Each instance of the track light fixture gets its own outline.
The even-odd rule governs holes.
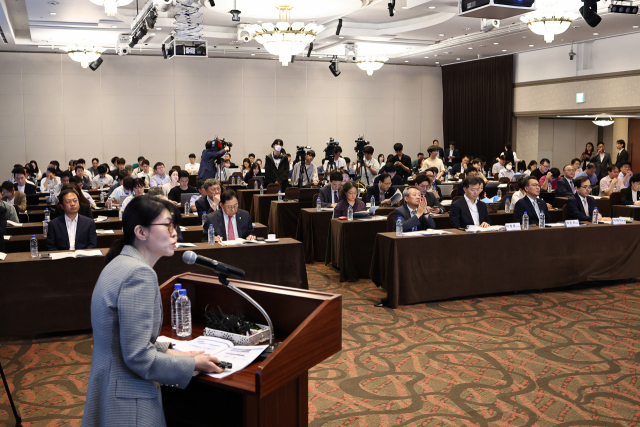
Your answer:
[[[612,2],[609,6],[608,11],[612,13],[632,14],[633,15],[637,14],[639,10],[638,6],[634,6],[631,1],[627,2],[630,4],[623,4],[626,2],[620,1],[615,4]]]
[[[334,77],[338,77],[341,73],[338,67],[339,67],[339,63],[338,58],[335,54],[332,58],[331,63],[329,67],[330,70],[334,76]]]
[[[597,14],[597,2],[600,0],[582,0],[584,4],[579,10],[580,14],[588,25],[592,27],[596,27],[600,23],[602,18]]]
[[[388,3],[389,16],[393,17],[394,15],[395,4],[395,0],[392,0],[392,1]]]
[[[103,62],[103,60],[101,57],[99,58],[90,64],[89,63],[89,67],[92,71],[96,71],[100,66]]]
[[[307,57],[310,57],[311,53],[313,49],[313,43],[312,41],[309,45],[309,48],[307,53]]]
[[[342,21],[343,21],[341,17],[339,20],[339,21],[336,31],[336,35],[340,35],[340,33],[342,26]]]

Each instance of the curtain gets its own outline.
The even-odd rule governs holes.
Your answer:
[[[442,67],[443,103],[443,124],[444,138],[443,145],[446,151],[449,141],[455,141],[457,147],[462,155],[482,156],[486,157],[489,168],[493,163],[490,159],[499,155],[504,149],[505,144],[511,143],[511,120],[513,108],[513,88],[514,70],[513,55],[501,56]]]

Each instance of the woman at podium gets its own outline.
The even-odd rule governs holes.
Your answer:
[[[151,196],[133,198],[123,216],[123,239],[115,243],[106,256],[107,265],[101,273],[93,293],[91,307],[94,347],[83,422],[82,426],[103,426],[132,425],[153,427],[166,425],[162,405],[160,385],[184,388],[189,384],[194,371],[217,372],[223,371],[215,364],[218,360],[201,352],[182,353],[171,349],[168,343],[156,342],[162,323],[162,305],[157,276],[153,267],[161,257],[173,255],[177,239],[177,228],[180,214],[170,202]]]

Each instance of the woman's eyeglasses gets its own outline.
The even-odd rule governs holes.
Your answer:
[[[173,233],[175,230],[176,232],[177,226],[172,222],[165,224],[150,224],[150,226],[166,226],[170,233]]]

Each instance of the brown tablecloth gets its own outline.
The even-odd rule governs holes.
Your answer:
[[[242,189],[237,191],[239,209],[247,210],[247,211],[251,212],[252,200],[254,194],[259,194],[259,190],[247,189]]]
[[[74,259],[50,260],[32,259],[29,253],[7,254],[6,260],[0,262],[0,293],[0,337],[12,337],[91,328],[90,307],[93,289],[104,266],[104,257],[87,257]],[[220,245],[209,246],[205,243],[197,243],[197,248],[178,249],[172,257],[162,259],[154,266],[160,284],[177,274],[188,272],[211,274],[211,270],[199,266],[186,264],[181,260],[184,250],[193,250],[200,254],[245,270],[245,280],[276,285],[308,289],[308,284],[301,243],[290,239],[282,239],[277,243],[224,247]],[[63,274],[59,272],[77,272],[77,274]],[[109,249],[101,249],[104,256]]]
[[[19,218],[21,222],[40,222],[44,221],[44,210],[28,210],[26,214],[22,213],[18,214]],[[118,210],[94,209],[92,211],[95,219],[98,216],[118,217]]]
[[[630,217],[637,221],[640,220],[640,207],[631,207],[623,205],[616,205],[612,207],[612,217]]]
[[[356,281],[360,278],[369,278],[375,235],[386,230],[386,220],[365,221],[357,220],[350,221],[335,219],[331,219],[329,229],[325,259],[325,262],[340,270],[340,281]]]
[[[268,220],[268,228],[270,233],[275,233],[278,238],[281,237],[296,238],[298,223],[301,209],[306,208],[311,208],[312,201],[308,200],[299,202],[290,201],[279,203],[275,200],[272,200],[271,202]]]
[[[588,224],[577,228],[551,228],[543,230],[533,226],[527,231],[503,232],[489,232],[470,234],[460,230],[450,230],[454,235],[409,237],[398,237],[393,233],[378,233],[374,246],[371,267],[371,277],[375,284],[387,290],[387,305],[393,308],[406,304],[495,293],[559,287],[594,280],[611,280],[626,279],[640,276],[640,223],[616,226]],[[426,244],[430,247],[437,247],[442,253],[455,254],[447,263],[446,268],[440,263],[421,262]],[[600,251],[594,256],[594,245],[574,243],[588,241],[609,243],[614,250]],[[478,248],[493,248],[488,257],[478,256]],[[539,250],[547,246],[553,241],[553,250]]]
[[[610,217],[612,214],[612,206],[611,201],[608,197],[604,197],[599,199],[595,199],[596,205],[600,213],[604,217]],[[567,202],[568,198],[564,197],[556,197],[554,200],[553,205],[555,208],[562,209]]]
[[[503,209],[494,213],[489,214],[492,225],[504,225],[507,223],[514,223],[514,213],[506,213]],[[436,225],[436,229],[447,229],[452,228],[449,217],[449,213],[447,212],[441,215],[433,217],[433,219]],[[549,210],[553,222],[559,222],[563,221],[562,209]]]

